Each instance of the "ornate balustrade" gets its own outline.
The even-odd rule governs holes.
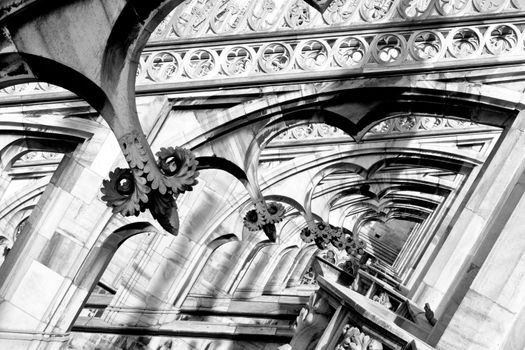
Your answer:
[[[425,29],[421,25],[394,32],[382,30],[338,33],[326,33],[313,38],[309,32],[297,33],[292,37],[284,37],[273,42],[271,37],[264,39],[239,38],[239,43],[233,42],[226,46],[215,43],[208,43],[204,46],[185,49],[179,46],[170,49],[145,52],[142,56],[136,80],[139,85],[193,82],[204,80],[214,80],[223,85],[231,78],[232,82],[251,76],[250,83],[263,82],[267,76],[277,80],[280,75],[287,78],[315,75],[316,78],[329,78],[343,74],[354,75],[383,72],[410,71],[432,68],[441,68],[480,65],[484,63],[501,63],[522,60],[525,56],[525,51],[522,39],[525,21],[511,23],[482,24],[467,26],[444,26],[437,29]]]
[[[385,281],[362,270],[358,271],[357,275],[351,275],[327,261],[321,258],[317,257],[313,266],[317,279],[321,278],[332,283],[348,288],[361,295],[367,299],[376,303],[396,316],[395,321],[396,325],[407,331],[413,335],[421,339],[425,339],[431,331],[432,326],[425,316],[425,311],[415,305],[391,285],[389,280]]]
[[[399,316],[391,312],[385,307],[350,289],[321,277],[317,277],[320,288],[310,299],[309,303],[301,312],[297,320],[297,325],[294,336],[290,344],[282,346],[279,350],[344,350],[348,349],[369,350],[429,350],[434,348],[397,325]],[[324,327],[322,332],[317,331],[322,327]],[[315,332],[316,336],[312,336]]]
[[[258,86],[262,84],[307,81],[313,79],[332,79],[345,77],[373,75],[380,73],[394,74],[466,67],[468,68],[517,63],[525,60],[525,47],[523,42],[525,27],[525,19],[517,17],[508,20],[490,19],[475,25],[445,24],[436,29],[430,29],[422,22],[394,31],[390,28],[371,28],[363,27],[358,30],[339,29],[313,34],[305,30],[280,37],[274,34],[258,37],[240,35],[232,39],[195,42],[184,40],[175,40],[165,47],[159,47],[151,43],[141,57],[137,73],[137,90],[144,92],[161,90],[178,91],[190,89],[206,89],[231,86]],[[23,94],[56,91],[52,86],[34,83],[24,86],[0,90],[0,95]]]

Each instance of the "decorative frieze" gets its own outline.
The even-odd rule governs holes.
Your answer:
[[[367,137],[377,135],[384,135],[404,133],[408,132],[412,133],[430,131],[452,131],[456,129],[476,128],[482,126],[476,123],[459,119],[412,115],[405,116],[387,119],[380,122],[371,127],[365,135]],[[281,142],[292,141],[312,140],[319,139],[349,137],[341,129],[322,123],[308,123],[290,128],[278,134],[272,141],[277,141]]]
[[[322,123],[308,123],[291,128],[284,131],[278,134],[272,141],[304,140],[329,138],[348,137],[341,129]]]
[[[523,46],[521,42],[523,25],[504,23],[500,24],[451,28],[418,30],[389,33],[367,33],[351,35],[329,36],[314,39],[290,40],[274,42],[255,42],[223,47],[215,46],[191,50],[178,49],[146,53],[142,56],[140,72],[137,78],[139,84],[181,81],[192,79],[215,79],[251,75],[292,73],[370,68],[377,69],[394,66],[419,65],[428,65],[428,62],[440,62],[444,63],[470,59],[488,59],[502,56],[523,55]]]
[[[319,29],[340,26],[362,25],[368,23],[400,23],[415,20],[436,19],[450,17],[477,16],[505,12],[509,13],[521,11],[523,5],[517,0],[458,0],[454,1],[440,0],[342,0],[324,1],[312,0],[311,2],[323,3],[320,14],[303,0],[251,0],[247,1],[225,0],[215,2],[203,0],[187,0],[177,7],[157,28],[152,37],[151,41],[168,40],[176,38],[209,37],[236,34],[244,34],[283,30],[296,30],[314,28]]]
[[[63,153],[51,152],[36,151],[32,151],[25,154],[19,158],[15,164],[18,165],[25,162],[50,161],[56,162],[61,160],[63,156]]]
[[[42,93],[51,92],[65,91],[65,90],[57,86],[51,84],[40,82],[34,82],[30,83],[25,83],[13,85],[0,90],[0,96],[5,95],[25,95]]]
[[[223,84],[228,78],[251,77],[255,79],[270,75],[280,75],[320,73],[329,76],[339,71],[346,74],[354,73],[360,75],[370,72],[392,72],[393,68],[400,70],[428,69],[430,63],[441,67],[456,66],[462,62],[471,66],[473,58],[478,63],[525,58],[525,52],[522,40],[525,23],[501,23],[490,25],[486,24],[464,27],[441,27],[437,29],[408,29],[397,32],[366,31],[359,33],[326,34],[312,39],[308,33],[300,33],[296,36],[277,41],[257,40],[245,38],[242,43],[223,46],[218,42],[205,44],[202,48],[183,49],[182,48],[145,52],[141,58],[136,82],[140,85],[183,82],[195,80],[220,80]]]
[[[365,135],[365,137],[377,135],[383,135],[405,133],[414,133],[418,132],[447,130],[452,131],[456,129],[476,128],[482,126],[476,123],[464,120],[449,118],[442,118],[426,116],[421,116],[409,115],[411,116],[406,116],[387,119],[380,122],[371,127]]]
[[[223,41],[186,45],[174,42],[172,48],[160,49],[149,49],[141,55],[136,80],[138,86],[147,86],[161,84],[168,89],[182,89],[185,82],[209,81],[208,87],[223,86],[230,78],[233,85],[244,77],[254,84],[271,76],[276,78],[296,76],[296,79],[307,78],[314,72],[317,79],[330,78],[340,74],[359,75],[399,72],[465,66],[470,67],[474,64],[497,64],[525,59],[525,50],[522,39],[525,26],[525,21],[521,20],[512,23],[480,24],[472,26],[440,27],[436,29],[417,29],[416,25],[397,32],[389,32],[384,29],[351,33],[347,31],[339,33],[328,33],[312,38],[308,31],[299,32],[295,35],[273,41],[247,38],[240,40],[232,39],[228,45],[223,45]],[[55,87],[44,84],[30,83],[0,90],[0,95],[25,94],[60,91]]]

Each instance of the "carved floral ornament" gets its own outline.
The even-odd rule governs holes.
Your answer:
[[[450,132],[456,129],[475,128],[481,126],[476,123],[464,120],[448,118],[414,115],[408,115],[384,120],[372,126],[366,133],[364,137],[397,134],[409,132],[413,133],[420,132],[445,130]],[[273,140],[281,142],[333,138],[348,138],[348,135],[344,133],[341,129],[322,123],[308,123],[287,129],[276,136]]]
[[[347,136],[341,129],[322,123],[309,123],[297,126],[287,129],[276,136],[272,141],[300,140],[318,139],[331,138],[343,137]]]
[[[171,38],[178,38],[210,36],[268,31],[313,28],[326,28],[332,26],[346,26],[354,24],[385,22],[401,22],[417,19],[469,16],[503,12],[516,12],[522,9],[523,4],[518,0],[306,0],[222,0],[218,1],[206,0],[186,0],[173,11],[157,28],[152,36],[152,40],[165,40]]]
[[[320,223],[310,224],[301,230],[300,237],[305,243],[310,243],[315,242],[318,248],[323,250],[328,248],[330,244],[335,248],[339,250],[344,250],[353,257],[358,258],[363,255],[366,244],[363,240],[357,239],[350,231],[332,226],[323,222],[318,222]]]
[[[36,151],[32,151],[25,154],[19,158],[19,160],[14,164],[19,165],[19,163],[35,161],[59,161],[62,159],[63,155],[62,153],[52,152]]]
[[[130,166],[130,169],[117,168],[109,174],[109,180],[103,180],[102,198],[108,206],[112,207],[114,213],[119,213],[125,216],[137,215],[149,208],[152,215],[161,225],[166,230],[174,234],[178,233],[178,216],[175,196],[190,190],[198,183],[196,179],[199,173],[196,171],[198,163],[191,151],[178,147],[161,148],[157,155],[157,163],[152,164],[144,147],[140,142],[137,131],[124,136],[120,140],[124,155]]]
[[[388,309],[391,310],[392,308],[392,304],[390,303],[390,299],[387,293],[383,292],[379,294],[374,296],[372,299],[374,301],[382,305]]]
[[[383,346],[378,340],[374,339],[362,332],[356,327],[353,327],[347,324],[343,329],[343,338],[341,342],[337,344],[334,350],[383,350]]]
[[[252,231],[257,231],[262,230],[264,226],[274,224],[281,222],[284,218],[285,212],[285,208],[281,203],[275,202],[265,202],[264,200],[260,200],[255,203],[255,209],[249,210],[245,215],[243,220],[245,227]]]

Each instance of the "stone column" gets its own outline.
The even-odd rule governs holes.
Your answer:
[[[472,283],[457,307],[437,345],[437,349],[460,349],[469,350],[510,349],[522,350],[524,345],[523,336],[523,314],[525,314],[525,250],[525,237],[523,227],[525,220],[525,172],[512,190],[511,195],[518,197],[518,204],[514,204],[515,200],[509,199],[509,205],[503,206],[504,211],[492,221],[491,232],[500,234],[496,241],[488,253],[480,249],[474,256],[471,265],[474,271],[480,267]],[[513,346],[501,347],[505,343]],[[521,327],[521,332],[515,331]]]
[[[449,234],[415,294],[413,298],[414,302],[422,305],[427,302],[436,310],[436,316],[441,320],[441,315],[458,290],[465,290],[473,279],[480,266],[474,262],[474,256],[480,252],[487,252],[495,241],[502,229],[497,227],[507,219],[521,193],[516,192],[519,179],[525,170],[525,135],[524,131],[525,123],[525,111],[519,114],[511,125],[503,133],[489,158],[481,170],[477,181],[471,188],[462,205],[462,211],[458,213]]]
[[[67,331],[89,291],[76,286],[73,281],[83,262],[111,214],[111,210],[99,199],[100,195],[99,186],[120,152],[114,136],[108,129],[101,127],[93,137],[78,147],[74,153],[66,156],[57,170],[24,228],[20,238],[15,245],[0,269],[0,348],[13,350],[22,349],[57,349],[67,341]]]
[[[0,200],[2,199],[5,192],[9,186],[9,185],[11,181],[11,177],[2,169],[0,169]]]

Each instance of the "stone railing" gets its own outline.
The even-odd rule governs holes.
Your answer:
[[[295,75],[316,74],[316,78],[327,78],[337,73],[358,74],[414,70],[431,68],[445,68],[464,64],[469,67],[474,64],[510,62],[523,59],[525,52],[522,40],[525,21],[515,21],[514,23],[506,22],[465,26],[441,26],[435,29],[425,29],[420,26],[407,27],[403,30],[392,32],[385,29],[352,33],[327,33],[318,35],[314,38],[307,32],[274,40],[270,37],[263,40],[256,38],[241,38],[233,40],[226,45],[221,41],[191,45],[177,44],[175,48],[157,50],[152,49],[142,55],[137,76],[137,84],[142,85],[220,79],[221,85],[232,79],[274,77]]]
[[[155,45],[151,42],[141,56],[136,77],[137,91],[141,93],[160,90],[177,91],[192,89],[210,89],[220,87],[249,86],[306,81],[358,76],[375,75],[379,73],[396,74],[463,67],[468,68],[516,63],[521,63],[525,57],[525,47],[523,43],[525,20],[518,18],[502,20],[495,19],[467,25],[456,24],[430,29],[419,24],[396,30],[385,28],[328,31],[314,35],[305,30],[289,35],[279,36],[273,33],[262,38],[241,36],[227,40],[217,40],[198,42],[174,41],[168,45]],[[47,84],[31,83],[0,90],[0,96],[33,94],[63,91]]]
[[[383,306],[354,291],[335,282],[330,281],[320,276],[318,280],[320,288],[312,297],[297,319],[295,333],[290,344],[281,346],[279,350],[397,350],[429,350],[433,348],[396,324],[398,316]]]
[[[325,260],[317,257],[313,266],[317,279],[322,278],[330,282],[352,290],[385,309],[395,316],[395,324],[416,337],[422,339],[426,339],[430,333],[433,325],[427,320],[425,311],[414,304],[396,289],[396,286],[392,284],[390,280],[383,280],[370,274],[363,270],[359,270],[357,275],[351,275]]]

